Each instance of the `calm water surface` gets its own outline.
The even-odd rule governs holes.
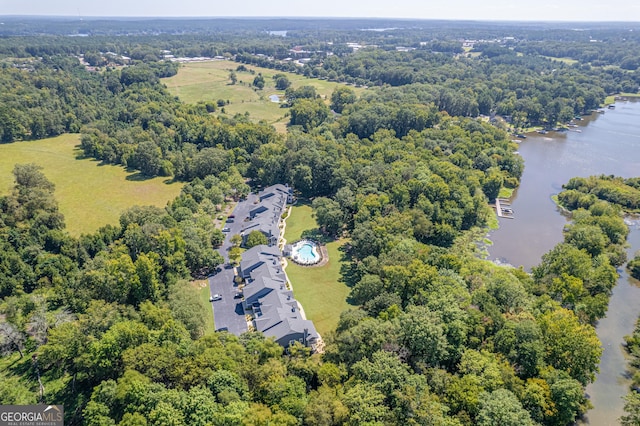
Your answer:
[[[531,136],[520,144],[519,151],[525,161],[525,168],[520,187],[511,200],[515,219],[500,219],[500,229],[491,232],[490,237],[494,244],[489,250],[491,259],[509,263],[529,270],[540,262],[541,256],[563,240],[562,230],[568,219],[561,214],[551,199],[571,177],[604,174],[612,174],[625,177],[640,176],[640,102],[617,102],[615,110],[607,110],[605,114],[594,114],[577,123],[581,132],[574,131]],[[624,336],[632,333],[636,319],[640,312],[640,290],[635,280],[630,279],[624,270],[620,270],[621,276],[611,298],[607,315],[597,324],[597,331],[604,348],[599,374],[595,383],[587,387],[587,392],[595,408],[589,411],[585,424],[598,425],[617,425],[619,416],[623,414],[623,396],[627,393],[629,384],[622,344]],[[631,226],[629,255],[640,249],[640,229],[636,226]]]

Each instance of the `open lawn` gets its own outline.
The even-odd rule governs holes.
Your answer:
[[[604,102],[604,106],[605,105],[613,104],[618,98],[640,98],[640,93],[619,93],[621,94],[611,95],[606,97]]]
[[[273,95],[284,96],[284,91],[275,89],[274,75],[280,73],[286,74],[294,88],[309,85],[315,87],[317,92],[328,102],[336,86],[343,85],[341,83],[305,77],[301,75],[250,65],[245,65],[247,69],[252,70],[254,74],[249,71],[245,72],[236,72],[238,82],[234,85],[230,85],[229,72],[236,69],[241,64],[231,61],[219,60],[215,61],[187,63],[182,65],[177,75],[163,80],[170,92],[186,103],[196,103],[200,101],[216,101],[220,99],[230,103],[224,106],[226,114],[231,115],[248,113],[251,118],[257,121],[264,120],[273,125],[280,131],[285,131],[288,118],[284,116],[289,109],[281,108],[279,103],[270,101],[269,96]],[[265,80],[265,87],[261,90],[254,90],[252,86],[253,80],[258,73],[262,74]],[[361,93],[365,88],[354,88],[357,94]],[[222,109],[218,108],[215,114],[220,114]]]
[[[301,304],[308,319],[312,320],[316,328],[322,336],[336,328],[341,312],[353,307],[346,302],[350,289],[340,279],[340,268],[343,262],[341,248],[347,241],[339,240],[326,244],[329,255],[329,262],[321,267],[305,267],[289,262],[286,271],[293,288],[294,295]],[[303,232],[317,230],[317,224],[311,214],[313,209],[308,205],[294,206],[286,224],[285,237],[289,243],[300,239]]]
[[[545,58],[564,63],[568,65],[572,65],[579,62],[578,60],[570,58],[564,57],[560,57],[544,56]]]
[[[4,195],[9,193],[14,183],[12,171],[16,164],[35,163],[43,167],[43,172],[56,187],[55,194],[70,234],[77,236],[83,233],[90,233],[107,224],[117,224],[121,213],[132,205],[152,205],[163,207],[180,193],[183,184],[177,183],[168,184],[166,178],[143,179],[136,173],[127,172],[123,167],[112,165],[103,165],[98,161],[90,159],[81,159],[82,152],[77,147],[79,143],[79,134],[66,134],[54,138],[0,145],[0,194]]]

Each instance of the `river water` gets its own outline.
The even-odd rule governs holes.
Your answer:
[[[519,145],[519,151],[525,161],[525,167],[520,186],[511,201],[515,219],[500,218],[500,229],[491,232],[489,238],[495,243],[489,249],[490,259],[521,266],[528,270],[539,263],[543,255],[563,240],[562,230],[568,221],[551,199],[571,177],[610,174],[625,177],[640,176],[640,102],[616,102],[615,109],[608,109],[605,114],[594,114],[577,122],[578,127],[566,132],[530,136]],[[632,333],[636,319],[640,313],[640,289],[637,282],[629,277],[624,270],[620,269],[620,277],[611,297],[607,316],[597,323],[597,332],[604,349],[596,382],[586,388],[594,408],[588,412],[584,422],[591,425],[618,425],[617,419],[623,414],[623,396],[628,392],[630,380],[627,376],[623,337]],[[640,227],[633,225],[628,240],[630,246],[628,253],[630,258],[636,250],[640,250]]]

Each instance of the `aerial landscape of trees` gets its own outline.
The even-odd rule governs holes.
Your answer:
[[[64,403],[66,424],[109,425],[366,425],[570,425],[591,407],[584,388],[595,379],[602,350],[593,325],[606,314],[609,295],[626,260],[624,212],[639,211],[639,178],[575,177],[565,184],[557,202],[573,214],[562,241],[529,272],[485,261],[476,243],[495,215],[489,206],[501,192],[517,189],[525,166],[508,129],[555,127],[600,107],[609,94],[638,91],[640,76],[633,62],[640,49],[637,32],[620,37],[621,28],[593,29],[601,43],[585,42],[577,32],[562,27],[549,34],[540,28],[458,23],[453,30],[436,23],[390,32],[364,32],[356,24],[338,21],[322,35],[302,23],[285,37],[265,35],[255,22],[211,31],[196,23],[182,34],[173,31],[186,25],[169,20],[126,24],[131,37],[120,37],[118,24],[96,23],[95,33],[83,38],[62,36],[76,28],[66,21],[44,24],[38,20],[24,33],[8,19],[0,39],[0,140],[4,143],[40,139],[65,133],[79,133],[81,155],[138,172],[142,179],[158,176],[185,183],[181,194],[163,207],[133,206],[121,213],[119,222],[78,237],[69,235],[56,198],[56,188],[37,164],[15,164],[13,188],[0,196],[0,404]],[[341,313],[336,329],[324,337],[323,354],[298,345],[285,349],[259,333],[206,332],[205,322],[212,309],[201,300],[193,283],[212,274],[224,260],[216,249],[225,239],[215,220],[223,210],[255,189],[278,183],[290,184],[300,199],[309,201],[324,238],[345,238],[341,275],[354,308]],[[163,50],[181,56],[220,56],[230,65],[223,82],[226,87],[251,86],[253,94],[273,84],[281,94],[289,123],[284,132],[257,116],[220,113],[214,103],[186,103],[171,94],[162,80],[180,72],[180,64],[163,59]],[[320,95],[312,85],[292,85],[294,75],[341,82],[329,97]],[[247,248],[267,242],[263,233],[248,234]],[[629,417],[640,411],[637,393],[629,394]],[[273,78],[247,72],[257,66],[277,70]],[[311,53],[305,63],[295,64],[290,55],[303,50]],[[228,254],[234,264],[243,252],[238,241]],[[637,355],[637,335],[627,341],[630,352]],[[463,49],[461,39],[477,39],[475,47]],[[138,32],[140,28],[158,31],[154,36]],[[355,41],[366,47],[354,50],[347,44]],[[47,34],[32,34],[35,29],[49,27]]]

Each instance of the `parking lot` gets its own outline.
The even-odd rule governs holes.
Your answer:
[[[231,215],[235,216],[230,223],[228,222],[223,225],[229,231],[224,233],[225,239],[219,250],[225,261],[219,272],[208,279],[209,283],[211,296],[218,294],[222,296],[221,300],[211,302],[213,308],[215,329],[218,330],[226,328],[230,333],[238,335],[248,330],[244,312],[242,305],[242,299],[236,297],[237,289],[237,285],[234,281],[234,268],[229,265],[228,251],[231,246],[230,240],[233,235],[240,234],[244,224],[244,219],[249,216],[249,213],[257,199],[257,194],[249,194],[246,200],[239,202]]]
[[[213,307],[215,330],[225,328],[231,333],[238,335],[248,330],[241,299],[236,297],[237,287],[234,281],[234,268],[227,266],[222,269],[219,273],[209,278],[211,295],[218,294],[222,296],[222,299],[211,302]]]

